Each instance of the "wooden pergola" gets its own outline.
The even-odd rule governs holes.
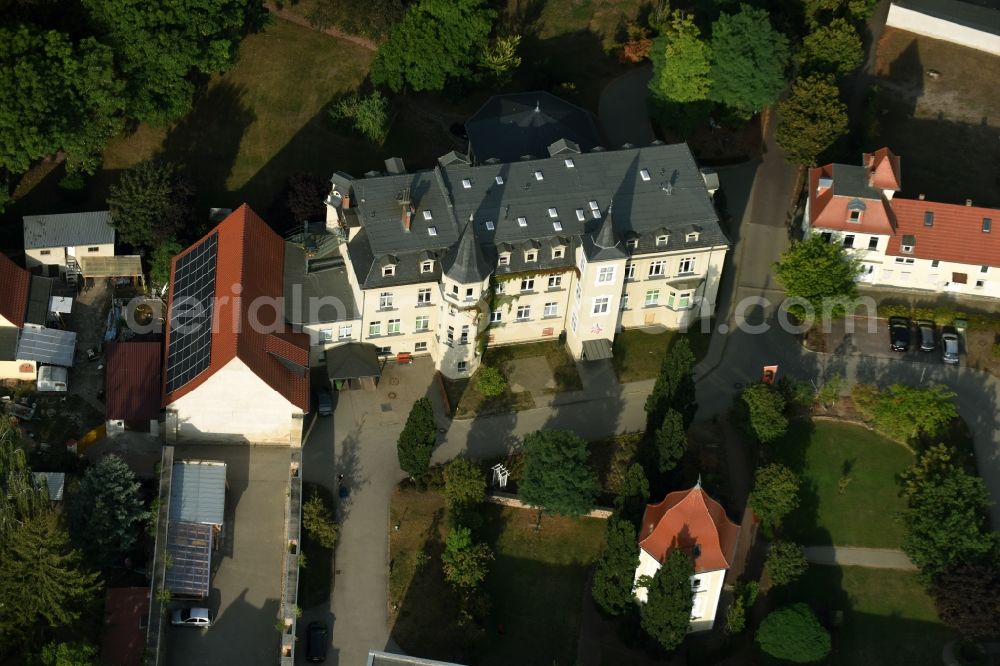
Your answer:
[[[82,276],[86,278],[135,278],[139,285],[143,285],[144,281],[140,255],[124,255],[122,256],[101,256],[89,257],[85,256],[78,259]]]

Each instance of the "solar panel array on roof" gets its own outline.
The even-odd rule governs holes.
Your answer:
[[[217,231],[177,260],[174,275],[173,298],[171,305],[171,332],[166,371],[166,391],[171,392],[185,385],[208,367],[211,360],[211,329],[215,291],[218,236]]]

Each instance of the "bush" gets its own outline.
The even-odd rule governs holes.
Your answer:
[[[815,614],[807,604],[795,603],[778,609],[770,613],[763,621],[756,635],[756,640],[764,652],[776,658],[797,663],[809,663],[819,661],[828,655],[832,649],[829,633],[819,622]]]
[[[1000,359],[1000,342],[994,342],[991,349],[993,358]]]
[[[745,434],[757,442],[766,444],[782,437],[787,430],[788,422],[785,413],[786,402],[783,394],[769,384],[757,383],[746,387],[738,394],[734,407],[736,423]]]
[[[389,119],[388,101],[380,92],[376,91],[366,96],[352,94],[338,101],[329,113],[332,120],[337,124],[346,125],[376,144],[381,145],[388,131]]]
[[[482,366],[477,375],[477,390],[484,396],[488,398],[500,397],[507,389],[507,383],[505,378],[501,372],[496,368],[488,366]]]
[[[808,567],[808,565],[801,546],[794,543],[777,541],[772,543],[768,552],[765,564],[765,570],[773,586],[781,586],[793,582],[803,575]]]
[[[324,548],[331,549],[335,546],[338,531],[338,527],[331,510],[318,492],[314,491],[307,501],[302,506],[302,519],[304,528],[310,538]]]
[[[774,463],[758,468],[755,474],[754,485],[749,501],[750,507],[758,517],[766,533],[772,533],[780,524],[784,517],[796,509],[799,504],[798,492],[800,485],[800,480],[791,469],[783,465]]]
[[[945,434],[952,423],[959,415],[952,399],[956,394],[940,384],[919,388],[895,383],[886,390],[869,384],[856,384],[851,394],[857,408],[876,430],[891,438],[904,443],[924,439],[933,439]]]

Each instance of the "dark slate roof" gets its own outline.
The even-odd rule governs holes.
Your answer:
[[[546,92],[527,92],[491,97],[465,124],[471,151],[479,163],[493,157],[503,161],[515,161],[527,155],[539,157],[548,155],[549,146],[561,139],[574,143],[583,151],[589,150],[601,143],[601,135],[591,113],[579,107]]]
[[[50,247],[111,244],[115,243],[115,231],[111,224],[110,211],[89,212],[27,216],[23,217],[24,231],[24,249],[52,248]]]
[[[442,262],[442,268],[446,276],[462,284],[480,283],[492,273],[492,266],[487,261],[479,244],[476,240],[471,221],[464,228],[457,244],[452,247]]]
[[[357,319],[360,315],[348,277],[345,264],[340,254],[322,259],[323,269],[307,270],[305,250],[296,243],[286,242],[284,269],[284,293],[286,322],[295,326],[343,321]],[[313,299],[323,299],[324,305],[315,312],[311,312],[310,305]],[[330,297],[337,299],[339,304],[325,305]]]
[[[214,525],[222,525],[224,521],[225,496],[227,469],[226,463],[206,460],[185,460],[174,463],[172,475],[169,516],[169,521]]]
[[[835,196],[853,197],[863,199],[881,200],[882,191],[869,185],[869,172],[864,166],[833,164],[833,192]]]
[[[7,326],[2,326],[0,329],[0,361],[16,361],[19,332],[19,328]]]
[[[331,381],[364,377],[379,377],[381,373],[381,366],[378,359],[376,347],[370,343],[350,342],[326,349],[325,356],[328,375]]]
[[[47,322],[52,291],[52,279],[35,275],[31,275],[29,283],[29,293],[24,321],[30,323],[44,326]]]
[[[896,5],[950,22],[965,26],[996,35],[1000,35],[1000,10],[995,6],[983,6],[982,1],[976,2],[953,0],[893,0]]]

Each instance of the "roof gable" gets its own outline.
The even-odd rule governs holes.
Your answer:
[[[1000,266],[1000,229],[993,230],[993,223],[1000,220],[1000,210],[962,205],[894,198],[892,204],[898,223],[898,236],[890,240],[887,252],[890,256],[903,254],[900,245],[909,245],[913,250],[904,254],[912,257],[974,265]],[[984,222],[989,219],[988,231],[984,231]],[[928,213],[932,213],[931,224],[927,224]],[[911,243],[904,242],[903,236],[910,237]]]
[[[900,159],[886,147],[871,153],[863,153],[863,163],[869,171],[869,185],[884,190],[901,191]]]
[[[647,554],[662,563],[673,550],[680,549],[692,557],[696,573],[730,568],[732,563],[740,527],[729,519],[721,505],[705,493],[699,484],[688,490],[669,493],[661,503],[647,506],[640,526],[639,545]]]

